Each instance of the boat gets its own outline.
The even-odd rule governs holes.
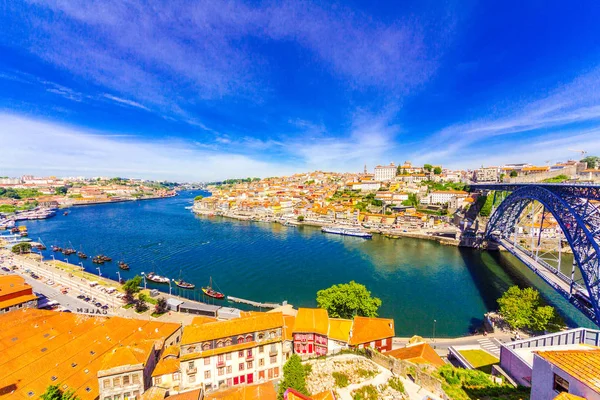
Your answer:
[[[195,285],[191,283],[187,282],[184,281],[180,279],[173,280],[177,286],[182,288],[185,289],[194,289],[195,287]]]
[[[169,278],[158,275],[153,272],[146,274],[146,278],[151,281],[157,283],[169,283]]]
[[[88,257],[83,251],[79,251],[78,253],[77,251],[77,256],[82,259],[87,259]]]
[[[205,295],[218,299],[224,299],[224,294],[213,289],[212,286],[212,278],[211,276],[209,285],[205,287],[202,287],[202,291]]]
[[[111,262],[112,260],[113,259],[109,257],[101,254],[94,257],[104,262]]]
[[[123,270],[129,270],[130,268],[128,264],[122,261],[119,261],[118,264],[119,268]]]
[[[54,245],[52,246],[51,247],[52,251],[55,252],[62,252],[62,248],[58,246]]]
[[[327,233],[343,235],[350,236],[365,238],[372,238],[372,234],[364,231],[358,228],[354,228],[332,227],[323,227],[321,232]]]
[[[97,257],[97,256],[92,259],[92,261],[93,263],[98,264],[104,264],[105,261],[104,260]]]

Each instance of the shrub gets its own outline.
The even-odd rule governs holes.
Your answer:
[[[377,389],[372,385],[366,385],[354,391],[353,390],[352,396],[353,394],[353,400],[377,400],[379,399],[379,395]]]
[[[390,387],[398,392],[403,393],[405,391],[403,383],[399,377],[392,377],[388,382],[389,387]]]
[[[343,388],[349,385],[349,380],[347,375],[343,373],[337,371],[332,373],[332,375],[335,381],[335,385],[340,388]]]
[[[370,370],[368,370],[363,368],[359,368],[357,372],[360,377],[363,378],[369,378],[373,377],[377,375],[377,372]]]

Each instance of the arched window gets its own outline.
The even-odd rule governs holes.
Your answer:
[[[275,333],[274,331],[271,331],[269,334],[270,339],[274,339],[276,334]]]
[[[202,347],[204,351],[209,350],[210,348],[210,343],[207,342],[203,344]]]
[[[232,340],[231,338],[227,338],[225,344],[227,346],[231,346],[232,344]]]
[[[264,338],[264,333],[259,333],[258,335],[258,339],[261,340],[265,339]]]
[[[247,334],[249,335],[246,335],[246,342],[250,342],[254,339],[253,338],[251,334]]]
[[[221,340],[220,339],[217,343],[217,348],[219,348],[223,347],[223,341]]]
[[[238,339],[238,343],[244,343],[244,338],[243,336],[239,336]]]
[[[188,352],[191,353],[195,352],[195,346],[191,346],[188,348]]]

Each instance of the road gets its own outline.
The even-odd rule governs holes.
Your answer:
[[[502,332],[490,334],[486,336],[482,335],[477,335],[455,338],[441,338],[433,340],[429,339],[425,339],[436,351],[439,355],[443,356],[447,355],[449,347],[466,345],[471,346],[478,346],[499,357],[500,347],[502,343],[507,343],[511,342],[514,335],[512,333]],[[404,347],[408,344],[409,338],[394,338],[393,343],[393,349]]]

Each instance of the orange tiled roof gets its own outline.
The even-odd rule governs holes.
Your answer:
[[[283,317],[284,321],[283,334],[283,339],[289,341],[293,340],[293,332],[295,324],[295,322],[296,316],[284,315]]]
[[[25,295],[12,298],[7,300],[1,301],[0,302],[0,309],[11,307],[15,305],[21,304],[24,303],[37,299],[37,296],[33,294],[28,294],[30,295]]]
[[[345,319],[329,318],[329,326],[328,337],[331,339],[346,342],[346,344],[349,340],[350,330],[351,330],[353,321]]]
[[[586,400],[585,398],[577,396],[576,395],[565,392],[562,392],[553,399],[554,400]]]
[[[600,393],[600,348],[593,350],[574,350],[552,351],[540,351],[534,352],[539,356],[577,379],[581,382],[589,387],[597,393]]]
[[[326,391],[315,394],[311,396],[306,396],[291,388],[289,388],[285,393],[285,400],[337,400],[333,391]]]
[[[200,389],[190,391],[181,393],[170,396],[165,399],[169,400],[199,400],[202,392],[202,390]],[[204,399],[209,399],[209,397],[204,397]]]
[[[327,335],[329,326],[328,312],[324,309],[316,308],[299,308],[293,332],[319,333],[317,334]]]
[[[32,290],[32,287],[26,283],[25,279],[17,275],[0,275],[0,301],[6,296],[17,293],[24,290]]]
[[[217,320],[216,318],[205,316],[197,316],[192,319],[191,325],[200,325],[209,322],[216,322]]]
[[[116,317],[99,317],[32,309],[26,309],[0,314],[0,352],[2,356],[0,360],[0,387],[11,389],[0,393],[0,399],[9,398],[29,398],[28,393],[33,391],[33,397],[38,398],[53,382],[59,382],[73,390],[81,400],[95,400],[99,395],[97,375],[102,366],[104,356],[118,346],[133,346],[137,343],[148,341],[160,343],[180,329],[180,324],[149,321]]]
[[[206,400],[275,400],[277,396],[273,383],[269,381],[261,384],[240,386],[231,388],[224,390],[206,394],[204,398]]]
[[[162,360],[168,357],[178,357],[180,352],[180,349],[178,345],[173,345],[165,348],[161,356]]]
[[[151,353],[154,349],[154,341],[150,340],[140,342],[127,346],[119,346],[114,348],[104,356],[100,367],[100,371],[109,369],[125,365],[129,365],[144,364],[149,358]]]
[[[333,391],[329,390],[330,391],[326,391],[315,394],[311,396],[311,400],[337,400]]]
[[[443,360],[428,343],[421,343],[414,345],[386,352],[385,355],[391,356],[397,359],[409,361],[418,364],[430,364],[436,366],[436,367],[445,365]]]
[[[180,370],[180,360],[177,358],[170,358],[166,359],[163,359],[158,362],[152,374],[152,377],[160,376],[177,372]]]
[[[215,339],[223,338],[259,331],[283,327],[283,319],[281,313],[255,313],[249,316],[228,321],[207,322],[200,325],[191,325],[184,328],[181,344],[183,345],[197,343]]]
[[[353,323],[352,333],[349,344],[352,345],[356,345],[369,342],[394,337],[394,319],[373,318],[356,316]]]

